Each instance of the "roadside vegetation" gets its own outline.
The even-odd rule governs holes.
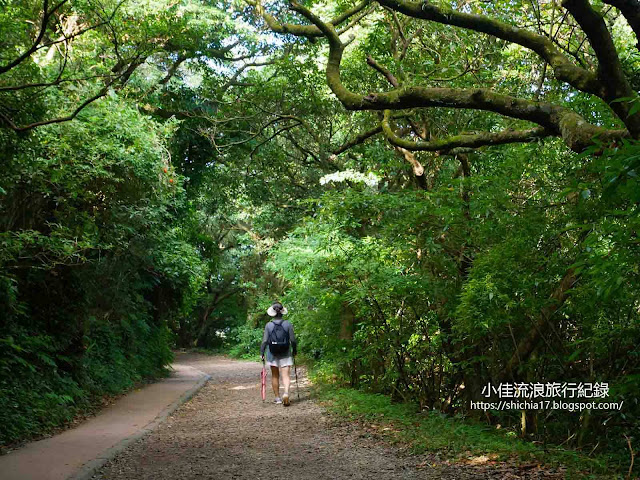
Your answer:
[[[328,367],[340,388],[331,400],[337,408],[363,415],[387,409],[408,420],[399,433],[419,447],[424,429],[442,426],[440,434],[420,449],[482,452],[486,443],[498,456],[520,451],[570,462],[573,450],[586,470],[613,468],[621,475],[637,476],[640,420],[640,250],[639,246],[640,68],[638,15],[633,3],[620,0],[472,1],[285,2],[181,0],[7,1],[0,12],[0,156],[4,165],[0,186],[0,446],[39,436],[134,383],[164,375],[175,348],[194,348],[252,357],[258,350],[268,306],[276,299],[287,305],[305,356]],[[624,402],[619,410],[471,410],[485,387],[507,382],[607,383],[609,402]]]
[[[510,465],[515,474],[528,470],[541,469],[571,479],[624,478],[623,474],[628,468],[628,459],[620,455],[603,454],[593,455],[556,445],[523,440],[515,431],[499,424],[489,425],[484,421],[461,414],[451,416],[428,410],[421,411],[418,405],[405,403],[394,403],[389,396],[354,389],[335,381],[327,367],[317,366],[311,370],[314,397],[339,421],[357,422],[369,437],[399,445],[414,454],[433,454],[431,463],[426,459],[424,468],[436,467],[438,462],[446,461],[491,467],[504,463]]]

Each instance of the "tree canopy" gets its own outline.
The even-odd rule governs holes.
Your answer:
[[[10,443],[58,425],[105,393],[121,391],[141,378],[160,374],[174,347],[230,348],[237,354],[256,354],[270,302],[277,299],[287,305],[304,354],[328,365],[338,380],[418,405],[422,409],[482,417],[528,438],[612,455],[619,467],[628,466],[627,443],[640,424],[640,406],[634,397],[640,381],[639,170],[640,148],[640,6],[636,0],[493,1],[465,0],[292,1],[124,0],[8,0],[0,13],[0,150],[5,171],[0,184],[0,369],[0,440]],[[473,412],[469,401],[481,399],[484,386],[501,382],[609,382],[611,399],[624,402],[623,410]]]

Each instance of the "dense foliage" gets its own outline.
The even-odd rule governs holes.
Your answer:
[[[0,14],[3,36],[0,75],[3,127],[0,138],[4,175],[0,183],[0,311],[0,370],[0,443],[13,442],[62,424],[107,394],[117,394],[144,379],[164,375],[176,337],[169,327],[180,318],[191,316],[205,299],[204,287],[213,268],[197,240],[207,220],[202,219],[172,156],[182,131],[176,117],[153,118],[144,110],[146,97],[158,109],[176,87],[167,87],[178,66],[189,59],[197,65],[227,54],[222,43],[234,27],[223,10],[201,3],[178,3],[168,10],[163,2],[62,2],[55,5],[12,1]]]
[[[594,453],[607,452],[628,463],[628,445],[638,444],[640,361],[638,210],[639,123],[637,25],[623,1],[507,2],[381,0],[379,4],[332,2],[285,3],[133,0],[100,3],[69,0],[54,4],[18,0],[0,13],[3,37],[0,58],[0,144],[5,174],[0,182],[0,344],[0,406],[1,442],[13,442],[61,423],[105,393],[119,392],[144,378],[161,375],[174,347],[231,348],[238,356],[256,354],[269,303],[276,298],[286,303],[305,354],[328,366],[339,381],[433,411],[481,417],[529,439],[561,443]],[[621,411],[471,411],[486,384],[504,382],[609,382],[611,401],[624,401]]]
[[[3,333],[2,366],[2,424],[10,426],[9,439],[18,438],[38,422],[57,424],[57,416],[71,416],[73,409],[54,407],[81,404],[89,394],[116,392],[144,376],[158,375],[171,357],[165,319],[155,297],[163,289],[176,292],[176,300],[195,280],[190,273],[196,252],[175,233],[164,226],[174,218],[181,195],[161,171],[168,166],[164,143],[172,128],[155,124],[127,105],[112,99],[93,109],[85,121],[44,127],[25,140],[4,137],[5,176],[3,180],[2,287]]]

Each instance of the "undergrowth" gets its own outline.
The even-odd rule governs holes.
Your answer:
[[[4,350],[0,357],[0,368],[6,375],[0,376],[0,449],[10,448],[23,442],[57,431],[79,416],[85,415],[102,406],[105,397],[113,397],[129,390],[143,382],[168,375],[166,367],[172,360],[172,353],[169,347],[169,333],[166,327],[149,328],[142,319],[136,318],[128,324],[111,325],[103,322],[91,321],[84,339],[84,352],[73,359],[59,353],[59,346],[50,337],[40,336],[16,335],[0,339]],[[126,327],[130,334],[128,338],[122,331]]]
[[[231,338],[227,351],[232,357],[253,360],[260,360],[260,348],[263,336],[263,330],[250,327],[251,326],[242,325],[233,330],[230,336]]]
[[[461,416],[450,416],[434,411],[420,411],[416,405],[403,403],[393,403],[388,396],[366,392],[347,387],[339,382],[330,365],[305,362],[309,367],[309,375],[313,385],[315,395],[330,413],[342,418],[363,423],[367,429],[393,443],[406,444],[414,454],[429,453],[437,454],[442,458],[462,460],[485,455],[488,461],[503,461],[508,459],[519,464],[539,463],[549,466],[566,468],[567,478],[625,478],[620,472],[628,468],[615,459],[601,455],[594,457],[572,450],[550,445],[539,445],[520,439],[514,432]]]

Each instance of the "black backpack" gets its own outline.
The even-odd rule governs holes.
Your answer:
[[[274,355],[279,355],[287,353],[289,349],[290,345],[290,341],[288,329],[285,329],[282,323],[277,323],[273,322],[273,328],[270,333],[268,339],[270,352]]]

